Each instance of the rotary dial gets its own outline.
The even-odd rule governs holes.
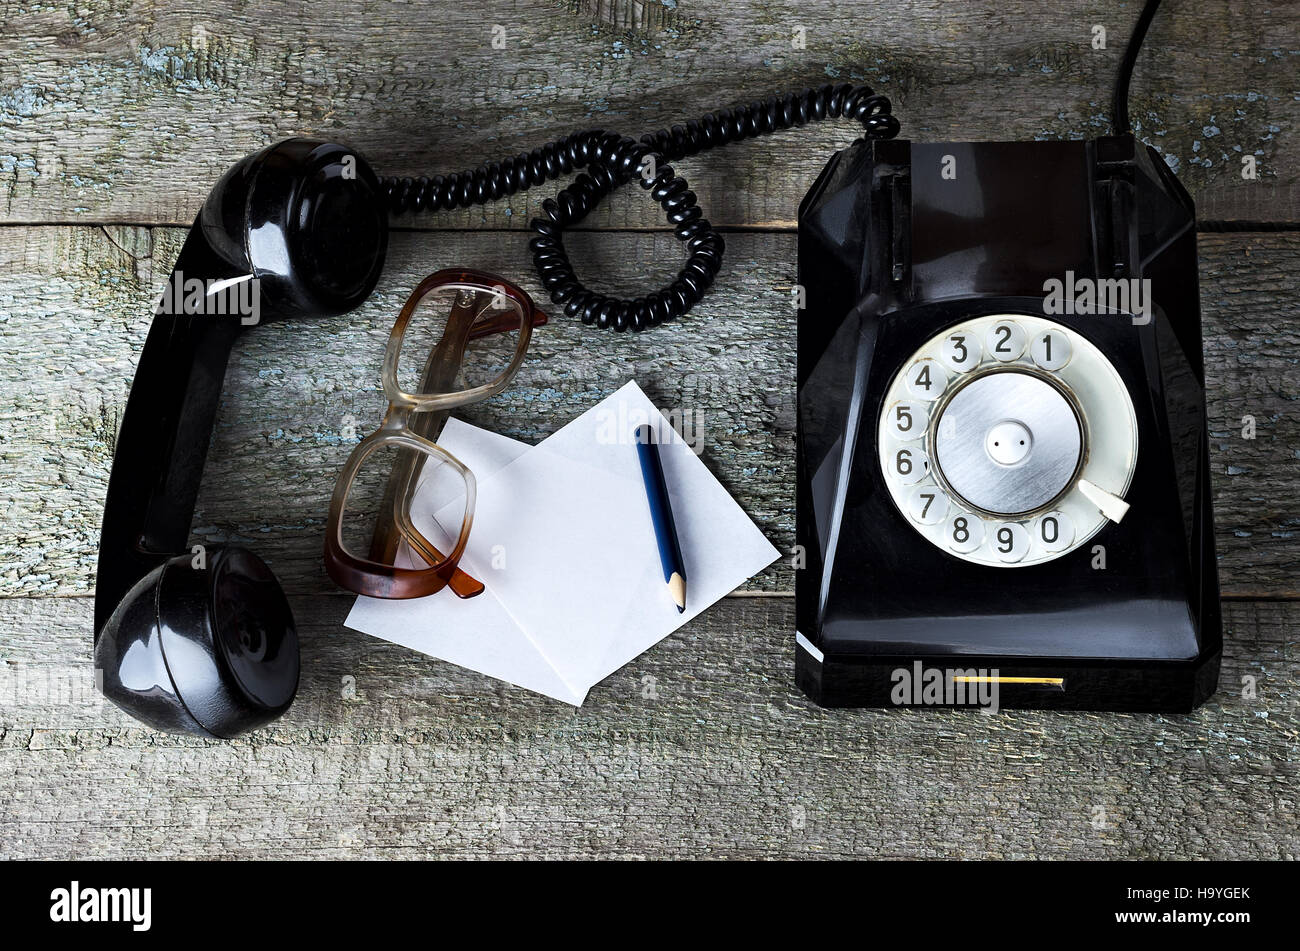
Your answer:
[[[1123,498],[1131,482],[1138,449],[1136,417],[1126,387],[1111,363],[1095,346],[1074,331],[1044,318],[1021,315],[993,315],[967,320],[926,341],[901,368],[886,393],[878,428],[879,460],[891,497],[908,522],[933,544],[956,557],[984,565],[1010,567],[1038,564],[1058,558],[1086,543],[1108,520],[1119,521],[1129,509]]]

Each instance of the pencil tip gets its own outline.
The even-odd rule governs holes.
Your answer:
[[[680,613],[684,612],[686,600],[686,582],[684,577],[678,572],[674,572],[671,576],[668,582],[670,594]]]

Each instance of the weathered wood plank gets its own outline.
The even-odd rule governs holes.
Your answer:
[[[907,136],[925,140],[1085,137],[1106,131],[1113,78],[1137,5],[1119,0],[1041,4],[1032,0],[982,0],[884,5],[864,0],[814,6],[789,0],[743,4],[715,2],[567,4],[498,0],[474,5],[361,1],[311,4],[217,0],[192,9],[157,0],[130,4],[89,0],[73,7],[12,0],[4,5],[0,58],[0,222],[188,223],[216,178],[238,157],[288,134],[342,138],[368,154],[386,174],[432,174],[467,168],[593,126],[640,133],[780,91],[831,82],[868,82],[893,98]],[[1215,0],[1161,9],[1136,74],[1132,113],[1142,135],[1164,153],[1210,218],[1300,222],[1300,146],[1293,134],[1300,111],[1295,80],[1300,9],[1290,5]],[[789,226],[800,197],[833,149],[853,139],[851,128],[808,129],[685,162],[682,166],[715,224]],[[427,219],[422,226],[521,228],[553,187],[489,207]],[[605,202],[589,220],[593,227],[660,227],[658,209],[638,194]],[[1257,156],[1259,181],[1240,180],[1242,155]],[[1107,49],[1092,50],[1093,25],[1107,27]]]
[[[790,598],[732,597],[596,688],[584,709],[575,710],[342,628],[350,598],[330,592],[319,563],[320,522],[352,417],[362,433],[382,409],[376,381],[385,337],[407,288],[435,267],[471,262],[535,284],[518,230],[557,185],[486,208],[420,219],[396,239],[382,294],[350,318],[257,329],[236,353],[194,530],[201,539],[242,539],[267,556],[291,591],[303,636],[304,682],[295,708],[273,727],[229,745],[151,733],[91,692],[89,626],[98,526],[115,433],[151,305],[184,233],[168,227],[0,227],[0,857],[738,856],[1300,857],[1296,794],[1300,709],[1299,604],[1229,601],[1223,692],[1193,716],[826,712],[793,688]],[[907,136],[925,140],[1080,136],[1104,132],[1113,72],[1137,6],[1129,0],[1043,5],[1023,0],[912,4],[602,0],[560,4],[495,0],[477,5],[212,1],[199,8],[89,0],[67,7],[0,1],[0,223],[187,225],[213,182],[235,158],[289,133],[350,140],[386,174],[455,171],[595,124],[634,134],[779,90],[832,81],[866,81],[893,97]],[[707,463],[779,546],[792,541],[793,236],[733,234],[720,287],[684,325],[626,342],[554,322],[512,390],[467,414],[473,421],[535,441],[634,375],[660,405],[701,412]],[[1226,595],[1295,596],[1300,372],[1295,314],[1300,234],[1204,237],[1201,270],[1221,568]],[[1296,7],[1212,0],[1162,9],[1137,72],[1132,114],[1198,199],[1202,219],[1300,223]],[[854,135],[842,122],[681,162],[709,217],[723,225],[788,232],[798,200],[828,155]],[[680,252],[663,231],[653,205],[635,193],[603,203],[588,224],[625,233],[573,237],[575,262],[595,283],[628,292],[672,274]],[[789,590],[790,569],[778,566],[747,587]],[[1240,155],[1259,158],[1260,181],[1239,180]],[[1108,27],[1108,50],[1089,50],[1093,23]],[[1258,696],[1242,697],[1242,677],[1257,678]],[[1243,416],[1256,419],[1257,439],[1242,438]]]
[[[7,434],[0,446],[0,502],[8,512],[0,542],[8,591],[67,593],[93,585],[94,554],[113,441],[150,310],[155,260],[166,270],[178,249],[178,231],[39,229],[0,229],[0,307],[9,315],[0,328],[13,359],[1,373]],[[424,274],[441,266],[470,263],[520,278],[535,288],[524,240],[518,234],[398,235],[382,292],[355,315],[312,323],[259,327],[233,361],[195,529],[200,539],[227,537],[253,541],[293,586],[329,590],[320,557],[321,528],[333,482],[356,440],[377,426],[385,406],[378,375],[389,330],[405,296]],[[579,323],[558,318],[537,335],[528,363],[505,396],[465,411],[464,418],[535,443],[633,377],[663,409],[680,407],[700,426],[705,460],[776,542],[785,545],[792,535],[793,321],[788,292],[777,288],[790,274],[774,238],[740,239],[718,293],[679,328],[634,340],[592,334]],[[603,284],[633,288],[648,278],[668,280],[679,265],[677,242],[663,235],[625,234],[600,240],[575,235],[575,251]],[[779,587],[775,568],[756,584]]]
[[[100,519],[115,434],[156,289],[165,278],[182,234],[177,229],[0,227],[0,335],[7,358],[0,370],[0,594],[73,593],[92,589]],[[517,278],[536,291],[522,236],[501,233],[397,234],[381,292],[355,315],[310,323],[267,325],[246,336],[233,359],[194,530],[201,540],[238,539],[257,547],[294,591],[333,590],[320,565],[320,532],[333,481],[352,445],[342,434],[351,422],[361,438],[383,413],[378,374],[387,334],[406,291],[430,270],[456,263],[473,263]],[[466,419],[535,442],[634,376],[660,406],[699,414],[706,462],[780,549],[793,542],[793,315],[788,306],[796,252],[789,234],[736,234],[715,292],[685,322],[634,338],[616,339],[559,318],[538,333],[530,360],[506,394],[464,412]],[[1300,392],[1300,342],[1290,309],[1300,275],[1300,235],[1210,235],[1202,239],[1202,278],[1218,537],[1224,593],[1231,595],[1296,595],[1298,517],[1291,500],[1300,469],[1300,423],[1293,409]],[[574,257],[582,271],[605,287],[630,293],[672,273],[678,260],[676,242],[663,234],[574,235]],[[791,569],[782,563],[759,575],[749,588],[791,590]],[[1257,439],[1241,439],[1243,416],[1256,418]]]
[[[295,598],[303,640],[304,677],[299,699],[283,720],[241,741],[218,743],[149,732],[88,691],[90,598],[0,600],[0,691],[0,857],[348,857],[495,856],[1300,858],[1296,784],[1300,770],[1300,606],[1292,603],[1229,603],[1223,690],[1190,716],[940,712],[826,711],[811,705],[793,686],[790,598],[729,599],[598,686],[578,710],[340,628],[349,597]],[[1257,677],[1256,699],[1242,699],[1241,677]]]

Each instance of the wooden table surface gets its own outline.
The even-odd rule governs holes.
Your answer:
[[[600,685],[578,710],[343,628],[350,599],[328,583],[318,553],[328,494],[359,428],[378,417],[381,350],[398,306],[418,278],[445,265],[473,265],[511,276],[538,293],[521,230],[554,185],[487,207],[408,220],[396,234],[380,293],[348,317],[265,326],[244,338],[232,361],[193,530],[196,540],[246,542],[266,557],[289,591],[302,638],[303,680],[296,704],[280,722],[236,742],[208,742],[147,731],[92,692],[91,619],[99,523],[118,425],[154,301],[206,191],[235,159],[292,133],[348,141],[387,175],[456,171],[593,125],[635,134],[774,92],[832,81],[868,82],[893,98],[905,136],[923,140],[1087,137],[1106,131],[1113,74],[1139,2],[705,2],[701,0],[448,3],[87,0],[68,6],[18,0],[0,5],[0,548],[0,857],[843,856],[928,857],[1293,857],[1299,855],[1300,663],[1296,533],[1300,532],[1300,337],[1294,312],[1300,272],[1300,7],[1240,0],[1170,1],[1157,17],[1137,72],[1131,110],[1140,135],[1160,150],[1198,201],[1210,426],[1226,647],[1219,694],[1192,716],[819,710],[793,687],[793,569],[779,563]],[[782,550],[793,544],[795,207],[819,168],[855,131],[830,122],[678,163],[711,219],[727,228],[727,258],[715,291],[682,323],[628,340],[554,320],[508,393],[465,414],[469,421],[536,442],[632,377],[660,404],[703,414],[706,463]],[[669,279],[681,253],[648,199],[635,188],[604,202],[570,243],[580,273],[598,287],[630,294]],[[1256,156],[1258,179],[1241,179],[1241,156]],[[1093,24],[1107,28],[1107,49],[1092,49]],[[1256,419],[1256,438],[1242,439],[1242,417]]]

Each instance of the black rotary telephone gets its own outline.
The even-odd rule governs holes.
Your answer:
[[[805,199],[799,217],[800,282],[808,293],[798,338],[798,538],[809,560],[797,580],[797,682],[822,705],[956,705],[985,701],[993,687],[1002,706],[1186,711],[1205,700],[1217,687],[1222,627],[1214,544],[1193,202],[1158,155],[1129,135],[1124,100],[1133,57],[1155,4],[1149,4],[1126,58],[1116,99],[1116,134],[1084,142],[972,143],[861,142],[835,156]]]
[[[293,614],[271,570],[253,552],[236,546],[189,549],[189,529],[228,357],[241,329],[263,321],[345,313],[365,301],[381,277],[390,216],[486,203],[582,169],[574,182],[543,204],[530,245],[543,288],[566,315],[598,328],[637,332],[681,316],[703,297],[720,267],[725,244],[670,163],[732,142],[832,117],[860,122],[864,138],[832,160],[801,212],[801,257],[827,256],[803,268],[811,307],[800,320],[800,535],[817,554],[798,586],[803,642],[820,656],[812,692],[828,703],[872,698],[839,689],[839,648],[858,659],[875,649],[860,606],[840,598],[842,572],[853,570],[884,580],[870,557],[898,558],[913,541],[969,570],[997,571],[982,548],[944,550],[930,507],[910,527],[899,515],[915,502],[913,473],[932,471],[952,511],[977,496],[978,471],[928,465],[918,452],[908,472],[882,480],[874,470],[876,427],[978,418],[960,407],[985,387],[1003,403],[1055,392],[1048,419],[1126,408],[1120,392],[1181,346],[1194,405],[1199,371],[1190,204],[1162,165],[1123,137],[1091,144],[1042,145],[1041,155],[1067,163],[1056,188],[1036,188],[1039,199],[1073,196],[1073,205],[1038,205],[1038,230],[1084,273],[1104,256],[1127,273],[1160,275],[1162,306],[1179,308],[1137,345],[1114,328],[1098,336],[1092,325],[1046,324],[1020,295],[1029,276],[1051,271],[1046,246],[987,237],[978,183],[990,185],[987,222],[1019,227],[1029,220],[998,204],[1013,201],[982,169],[990,146],[970,146],[957,160],[967,204],[950,207],[924,184],[928,147],[889,142],[900,128],[887,99],[864,86],[838,85],[770,98],[635,139],[604,131],[587,131],[472,171],[429,178],[378,178],[361,156],[340,144],[289,139],[242,160],[217,183],[192,228],[149,330],[119,434],[103,521],[95,603],[95,656],[107,697],[154,727],[225,738],[270,722],[291,704],[300,672]],[[633,180],[660,205],[688,255],[674,281],[630,301],[591,291],[576,280],[562,236],[612,190]],[[1204,429],[1161,433],[1179,419],[1137,397],[1126,422],[1135,442],[1103,471],[1075,465],[1111,508],[1138,492],[1158,492],[1166,472],[1148,459],[1161,444],[1183,464],[1193,455],[1172,452]],[[1062,567],[1096,529],[1075,498],[1059,497],[1054,508],[1009,525],[1023,570],[1053,563],[1021,531],[1072,533],[1053,556]],[[844,515],[863,490],[876,508],[849,511],[873,519],[849,527],[885,546],[849,569]],[[976,352],[1001,361],[997,338],[1020,350],[980,387],[947,387]],[[1099,395],[1058,382],[1108,364],[1110,389]],[[1080,429],[1078,459],[1091,461],[1108,442]],[[1128,71],[1156,3],[1148,2],[1121,71]],[[1184,546],[1208,545],[1208,509]],[[1154,604],[1170,611],[1179,603],[1174,578]],[[834,513],[830,524],[819,506],[829,477]],[[934,462],[949,459],[946,434],[939,425]],[[882,598],[901,615],[910,610],[897,589]],[[1132,469],[1123,485],[1108,476],[1115,467]],[[972,342],[949,340],[956,320]],[[1190,265],[1192,282],[1169,291]],[[1025,251],[1021,279],[1007,276]],[[896,425],[875,404],[885,396]],[[1035,416],[1018,422],[1027,431],[1041,425]],[[801,683],[813,684],[801,653]],[[918,315],[896,328],[904,307]],[[1210,607],[1196,621],[1210,631]],[[1097,228],[1090,246],[1076,235]],[[1166,517],[1153,505],[1141,517]],[[1168,649],[1190,649],[1184,636]],[[1023,157],[1024,175],[1039,166]]]

